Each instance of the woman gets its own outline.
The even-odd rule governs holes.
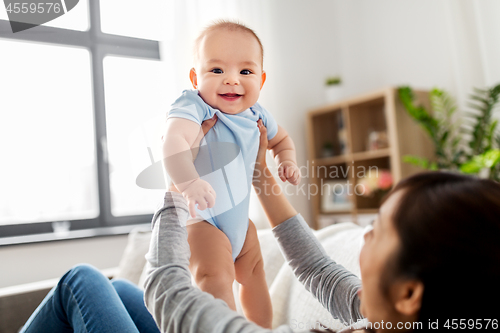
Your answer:
[[[399,329],[409,331],[419,329],[465,328],[472,329],[498,328],[498,313],[489,303],[500,296],[494,282],[500,281],[500,185],[491,181],[444,173],[431,173],[414,176],[399,183],[384,202],[370,232],[365,235],[365,244],[360,255],[360,263],[362,282],[328,257],[303,220],[282,194],[272,190],[276,183],[265,164],[265,149],[260,150],[257,162],[254,185],[283,252],[298,278],[334,316],[348,323],[367,317],[369,330]],[[152,267],[147,278],[144,299],[162,332],[262,332],[267,331],[249,322],[231,310],[221,301],[192,287],[189,269],[189,250],[186,230],[184,226],[188,213],[186,202],[179,193],[167,192],[164,205],[154,216],[152,241],[147,258]],[[56,318],[64,322],[69,317],[79,318],[78,310],[67,311],[64,303],[56,305],[64,309]],[[40,316],[34,314],[26,326],[26,332],[43,332],[32,325]],[[88,320],[108,321],[113,319],[102,310]],[[261,127],[261,147],[266,147],[265,128]],[[289,327],[281,326],[273,332],[292,332]],[[78,319],[76,331],[88,324]],[[131,330],[121,329],[114,332],[138,332],[134,326]],[[145,310],[133,309],[132,313]],[[106,332],[98,327],[95,331]]]

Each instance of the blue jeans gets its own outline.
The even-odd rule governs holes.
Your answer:
[[[94,267],[85,264],[76,266],[67,272],[47,295],[25,324],[21,332],[53,333],[64,332],[96,332],[105,333],[109,332],[132,333],[159,333],[159,329],[144,304],[143,293],[138,287],[125,280],[116,280],[110,281]]]

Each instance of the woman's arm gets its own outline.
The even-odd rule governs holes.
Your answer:
[[[267,131],[260,119],[258,122],[258,127],[260,131],[260,144],[255,166],[253,182],[254,189],[256,190],[260,202],[272,227],[274,227],[297,214],[297,212],[282,193],[281,188],[277,183],[267,166],[266,160],[266,156],[268,144],[267,135]],[[273,190],[277,191],[278,195],[273,194]],[[279,206],[279,210],[275,208]]]
[[[348,324],[363,318],[359,310],[359,298],[357,293],[361,286],[361,282],[356,276],[334,261],[329,257],[300,214],[298,214],[285,197],[275,179],[267,167],[265,159],[265,150],[261,148],[258,153],[253,182],[254,187],[261,203],[273,229],[275,235],[287,261],[293,270],[298,279],[323,305],[333,316]],[[259,127],[261,133],[261,147],[266,147],[267,136],[265,127],[260,122]]]
[[[145,291],[144,296],[146,305],[162,332],[188,332],[192,333],[197,332],[231,333],[240,332],[256,333],[271,332],[248,321],[242,316],[230,309],[226,303],[192,286],[189,265],[190,250],[187,240],[186,222],[188,217],[188,206],[182,195],[176,192],[166,192],[163,206],[155,214],[152,221],[153,229],[149,251],[146,256],[150,266],[145,284]],[[273,332],[279,333],[292,332],[289,327],[281,326]]]

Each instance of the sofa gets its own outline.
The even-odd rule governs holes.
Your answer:
[[[319,325],[326,326],[335,330],[339,330],[345,327],[338,320],[334,320],[318,301],[313,298],[297,280],[290,268],[285,261],[273,236],[271,229],[258,229],[258,235],[264,260],[264,268],[273,306],[273,328],[285,323],[294,329],[319,328]],[[365,229],[353,223],[346,222],[329,226],[314,232],[324,247],[327,253],[338,262],[358,276],[359,276],[359,253],[362,245]],[[44,282],[27,290],[11,288],[11,292],[4,293],[0,289],[0,333],[15,333],[22,325],[58,279]],[[141,287],[145,279],[146,265],[145,255],[148,250],[151,233],[149,229],[135,229],[129,234],[127,244],[118,267],[104,272],[110,278],[125,278]],[[238,295],[238,285],[235,281],[233,286],[234,294]],[[241,307],[236,296],[237,312],[242,313]]]

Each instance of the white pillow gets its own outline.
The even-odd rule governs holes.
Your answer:
[[[329,313],[305,288],[295,277],[290,267],[285,263],[271,285],[270,292],[273,305],[273,328],[285,324],[289,326],[293,329],[301,329],[320,328],[319,324],[330,328],[335,331],[337,331],[345,327],[339,320],[335,320]],[[360,276],[359,263],[359,254],[362,243],[364,231],[361,227],[352,223],[340,223],[342,224],[333,225],[314,232],[320,241],[329,256],[359,277]]]
[[[146,262],[145,255],[148,251],[151,237],[151,230],[139,227],[131,231],[128,236],[128,241],[120,262],[117,273],[114,277],[117,278],[123,278],[128,280],[137,285],[138,284]]]

